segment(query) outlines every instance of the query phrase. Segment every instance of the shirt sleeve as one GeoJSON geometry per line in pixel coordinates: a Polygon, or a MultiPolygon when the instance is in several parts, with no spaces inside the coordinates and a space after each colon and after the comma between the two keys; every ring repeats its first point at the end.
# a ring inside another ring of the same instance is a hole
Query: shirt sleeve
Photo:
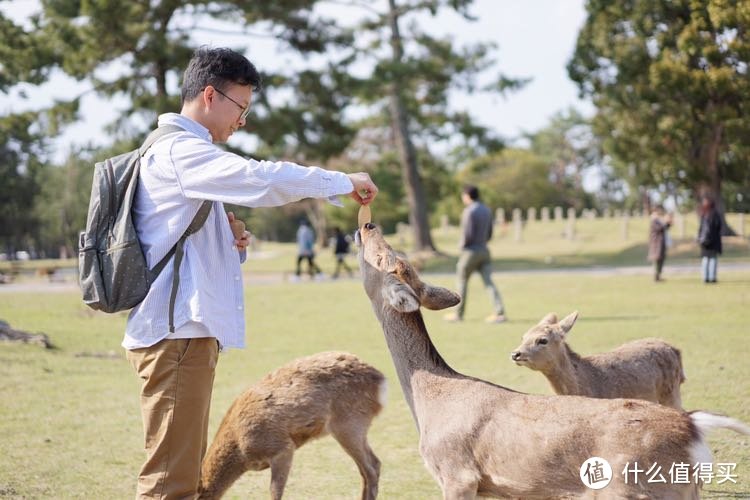
{"type": "Polygon", "coordinates": [[[221,149],[196,137],[186,135],[175,138],[170,150],[170,159],[174,168],[179,186],[186,198],[206,199],[250,207],[265,207],[278,206],[306,198],[322,198],[335,199],[336,195],[350,194],[354,187],[346,174],[317,167],[305,167],[291,162],[281,161],[276,162],[248,159],[221,149]]]}

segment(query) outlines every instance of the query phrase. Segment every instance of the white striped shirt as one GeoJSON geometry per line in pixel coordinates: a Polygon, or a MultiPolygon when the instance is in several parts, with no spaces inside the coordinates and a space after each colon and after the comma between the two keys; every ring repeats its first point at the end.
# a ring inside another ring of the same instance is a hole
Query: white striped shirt
{"type": "MultiPolygon", "coordinates": [[[[242,348],[245,343],[245,324],[242,277],[240,261],[223,203],[252,207],[278,206],[305,198],[328,198],[332,203],[339,204],[335,196],[351,193],[353,186],[346,174],[284,162],[256,161],[227,152],[213,144],[208,129],[183,115],[170,113],[159,116],[159,125],[174,124],[186,130],[165,136],[150,148],[143,158],[133,211],[134,221],[149,267],[153,267],[176,243],[192,220],[204,200],[213,200],[213,206],[204,227],[186,239],[174,315],[176,331],[173,337],[211,336],[218,339],[222,348],[242,348]]],[[[133,349],[150,346],[169,336],[168,312],[174,265],[169,261],[152,285],[145,299],[130,312],[122,347],[133,349]]]]}

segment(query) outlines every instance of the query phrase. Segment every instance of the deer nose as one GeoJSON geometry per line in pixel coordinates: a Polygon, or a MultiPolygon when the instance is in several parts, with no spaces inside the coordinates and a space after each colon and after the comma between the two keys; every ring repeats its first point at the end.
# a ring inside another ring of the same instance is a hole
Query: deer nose
{"type": "Polygon", "coordinates": [[[516,361],[521,358],[521,354],[519,351],[515,351],[511,353],[511,359],[515,361],[516,361]]]}
{"type": "Polygon", "coordinates": [[[375,229],[376,226],[372,223],[369,222],[364,225],[365,230],[366,229],[371,230],[375,229]]]}

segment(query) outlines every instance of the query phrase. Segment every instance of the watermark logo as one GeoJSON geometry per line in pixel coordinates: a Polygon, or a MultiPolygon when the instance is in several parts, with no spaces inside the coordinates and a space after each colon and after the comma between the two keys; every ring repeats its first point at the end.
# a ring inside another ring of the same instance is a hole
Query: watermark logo
{"type": "Polygon", "coordinates": [[[591,457],[584,462],[580,468],[580,476],[581,480],[588,488],[598,490],[607,486],[612,479],[612,470],[610,465],[605,459],[598,457],[591,457]]]}

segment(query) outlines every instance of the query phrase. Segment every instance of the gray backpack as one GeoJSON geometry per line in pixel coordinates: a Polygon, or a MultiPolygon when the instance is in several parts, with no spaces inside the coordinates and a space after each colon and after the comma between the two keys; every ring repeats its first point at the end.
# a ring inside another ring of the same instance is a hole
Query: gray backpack
{"type": "Polygon", "coordinates": [[[158,128],[150,133],[141,148],[96,163],[88,212],[86,230],[79,235],[79,280],[84,302],[93,309],[111,313],[130,309],[142,301],[148,292],[151,285],[174,254],[174,274],[169,309],[169,319],[170,331],[174,331],[174,304],[179,283],[179,271],[185,239],[203,226],[212,206],[212,201],[204,201],[188,228],[175,245],[156,265],[153,269],[149,269],[133,223],[131,212],[135,193],[137,188],[141,157],[159,139],[168,134],[183,131],[179,126],[167,125],[158,128]]]}

